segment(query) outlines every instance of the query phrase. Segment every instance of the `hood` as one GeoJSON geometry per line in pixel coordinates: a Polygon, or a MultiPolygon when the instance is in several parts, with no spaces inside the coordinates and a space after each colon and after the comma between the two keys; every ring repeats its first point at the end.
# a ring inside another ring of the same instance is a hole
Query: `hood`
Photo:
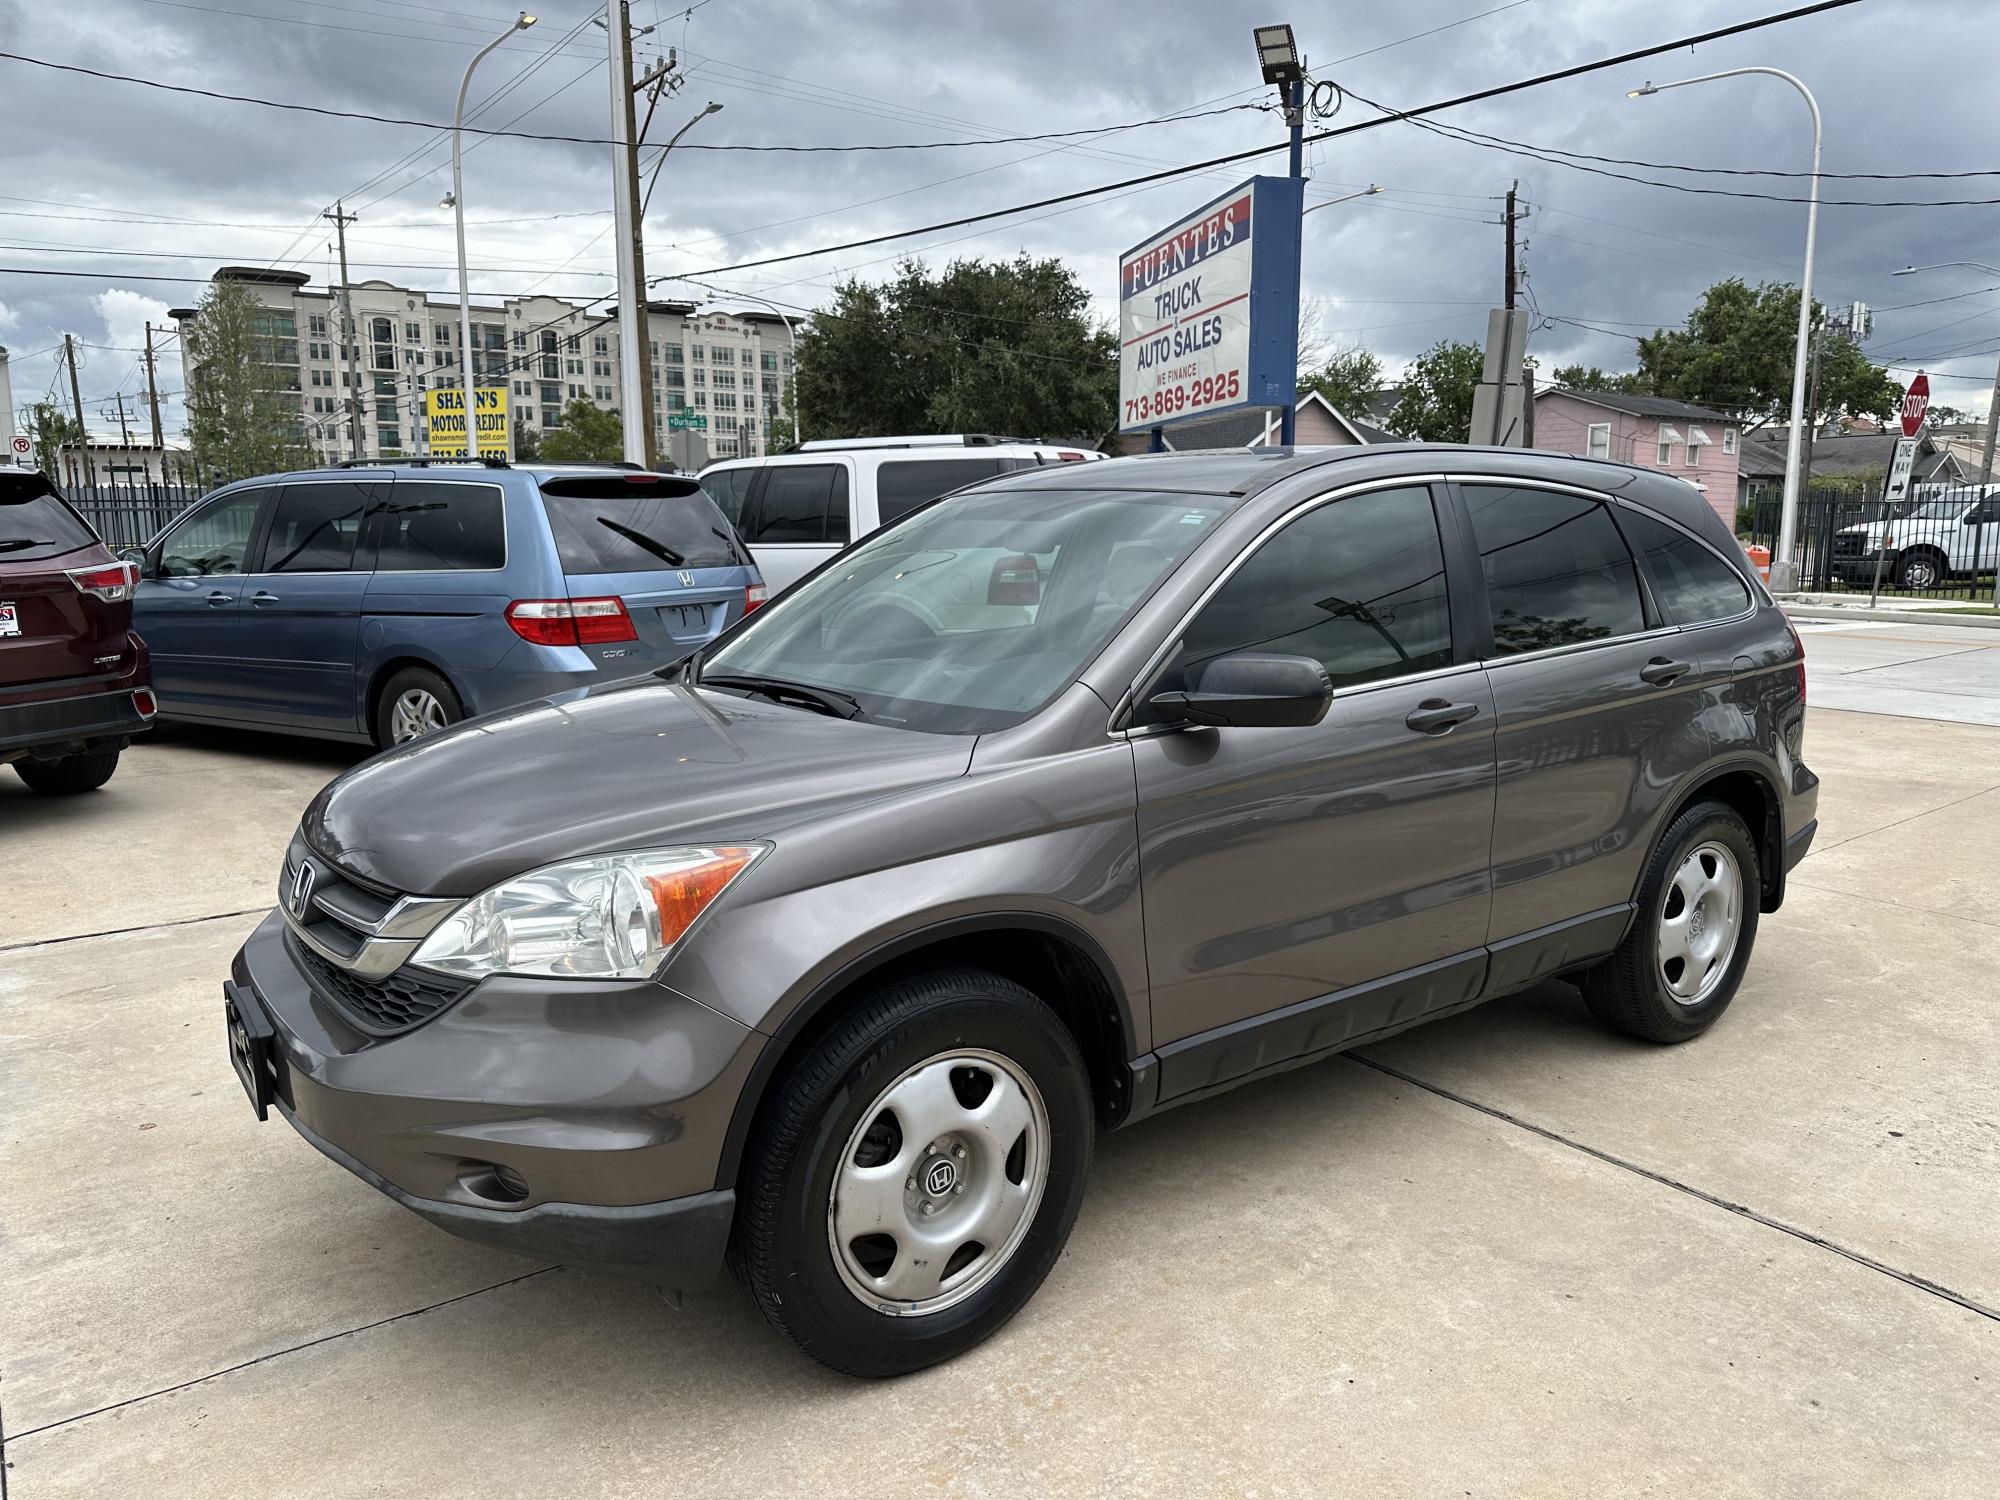
{"type": "Polygon", "coordinates": [[[365,879],[411,894],[470,896],[526,870],[575,856],[714,838],[752,839],[815,812],[966,774],[975,739],[898,730],[708,690],[646,679],[599,688],[572,700],[538,702],[478,719],[372,759],[329,784],[307,808],[301,830],[316,851],[365,879]]]}

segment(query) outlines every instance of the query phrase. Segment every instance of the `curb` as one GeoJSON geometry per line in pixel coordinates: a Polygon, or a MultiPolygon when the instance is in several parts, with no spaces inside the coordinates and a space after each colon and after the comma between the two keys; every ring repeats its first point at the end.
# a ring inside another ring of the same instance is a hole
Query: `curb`
{"type": "Polygon", "coordinates": [[[1874,621],[1897,624],[1936,625],[1993,630],[2000,630],[2000,612],[1989,611],[1976,615],[1948,613],[1943,611],[1916,611],[1798,604],[1780,600],[1780,606],[1788,616],[1801,619],[1843,621],[1874,621]]]}

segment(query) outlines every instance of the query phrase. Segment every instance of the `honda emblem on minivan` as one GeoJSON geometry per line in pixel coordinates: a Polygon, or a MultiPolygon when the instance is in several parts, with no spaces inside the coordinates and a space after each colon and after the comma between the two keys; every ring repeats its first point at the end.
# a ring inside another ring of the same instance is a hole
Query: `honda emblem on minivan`
{"type": "Polygon", "coordinates": [[[684,587],[692,587],[696,583],[694,572],[683,570],[676,573],[679,583],[684,587]]]}

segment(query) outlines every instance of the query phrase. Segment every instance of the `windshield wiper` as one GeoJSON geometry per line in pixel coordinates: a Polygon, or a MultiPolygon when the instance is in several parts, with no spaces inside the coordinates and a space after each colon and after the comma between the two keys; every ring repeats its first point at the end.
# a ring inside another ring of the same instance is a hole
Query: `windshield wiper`
{"type": "Polygon", "coordinates": [[[0,551],[13,551],[31,548],[55,545],[53,541],[46,541],[31,539],[9,539],[0,541],[0,551]]]}
{"type": "Polygon", "coordinates": [[[681,554],[638,531],[621,523],[604,516],[597,516],[596,521],[674,567],[680,567],[685,559],[681,554]]]}
{"type": "Polygon", "coordinates": [[[738,689],[776,702],[793,704],[844,719],[862,717],[863,710],[857,698],[840,691],[776,678],[742,674],[704,675],[695,680],[696,685],[738,689]]]}

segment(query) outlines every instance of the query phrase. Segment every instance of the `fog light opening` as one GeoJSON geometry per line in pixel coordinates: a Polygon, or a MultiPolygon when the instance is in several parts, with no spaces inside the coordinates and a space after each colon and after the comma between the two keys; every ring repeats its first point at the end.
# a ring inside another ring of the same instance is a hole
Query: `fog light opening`
{"type": "Polygon", "coordinates": [[[512,1205],[524,1202],[531,1194],[524,1177],[514,1169],[502,1164],[468,1161],[462,1164],[461,1185],[469,1194],[497,1204],[512,1205]]]}

